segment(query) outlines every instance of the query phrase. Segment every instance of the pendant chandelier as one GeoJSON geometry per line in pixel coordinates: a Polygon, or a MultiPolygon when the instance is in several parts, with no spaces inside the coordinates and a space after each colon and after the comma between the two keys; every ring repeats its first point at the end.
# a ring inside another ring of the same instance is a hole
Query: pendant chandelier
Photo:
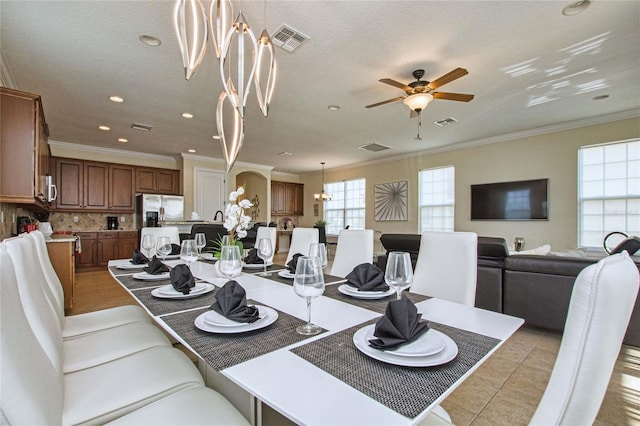
{"type": "Polygon", "coordinates": [[[228,175],[236,160],[244,139],[244,120],[247,101],[251,86],[254,85],[259,108],[264,116],[268,117],[269,106],[274,92],[276,77],[276,63],[273,45],[266,29],[266,0],[264,4],[265,27],[258,40],[241,12],[233,20],[233,7],[230,0],[212,0],[208,17],[200,0],[177,0],[174,9],[174,24],[184,68],[186,81],[190,79],[204,59],[210,33],[216,56],[219,62],[219,72],[223,88],[218,100],[216,112],[216,123],[228,175]],[[233,112],[232,128],[226,130],[224,126],[224,103],[229,102],[233,112]],[[250,56],[246,49],[252,49],[250,56]]]}
{"type": "Polygon", "coordinates": [[[324,192],[324,168],[325,162],[321,162],[322,168],[322,188],[320,193],[313,194],[316,201],[330,201],[332,198],[332,194],[324,192]]]}

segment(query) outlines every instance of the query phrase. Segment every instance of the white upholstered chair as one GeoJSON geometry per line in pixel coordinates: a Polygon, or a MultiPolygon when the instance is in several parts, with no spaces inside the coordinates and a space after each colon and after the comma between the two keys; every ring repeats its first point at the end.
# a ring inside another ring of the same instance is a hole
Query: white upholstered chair
{"type": "Polygon", "coordinates": [[[304,228],[296,227],[292,232],[291,243],[285,263],[286,264],[292,259],[295,254],[302,254],[303,256],[307,256],[309,252],[310,244],[319,242],[319,232],[317,228],[304,228]]]}
{"type": "Polygon", "coordinates": [[[352,271],[354,267],[360,264],[373,262],[373,230],[369,229],[363,230],[351,230],[343,229],[339,231],[336,250],[330,274],[335,276],[344,277],[352,271]]]}
{"type": "Polygon", "coordinates": [[[62,330],[62,334],[65,339],[100,330],[107,329],[130,323],[139,322],[150,323],[150,317],[142,308],[136,305],[127,305],[71,316],[64,316],[64,296],[62,286],[49,258],[44,235],[39,231],[32,231],[21,236],[32,239],[37,256],[33,260],[41,269],[47,284],[43,289],[49,302],[56,314],[62,330]]]}
{"type": "Polygon", "coordinates": [[[142,241],[145,235],[152,235],[154,238],[154,248],[150,249],[148,256],[150,258],[156,254],[156,247],[157,241],[160,236],[165,236],[169,237],[171,244],[180,245],[180,241],[179,230],[177,227],[167,226],[161,227],[145,227],[141,229],[140,241],[142,241]]]}
{"type": "MultiPolygon", "coordinates": [[[[271,244],[274,255],[275,253],[276,243],[276,239],[277,231],[275,227],[266,227],[260,226],[262,227],[258,227],[256,235],[256,247],[257,249],[257,244],[260,239],[267,238],[271,240],[271,244]]],[[[267,258],[267,263],[273,262],[273,254],[268,260],[267,258]]]]}
{"type": "Polygon", "coordinates": [[[568,314],[558,355],[546,390],[530,424],[535,425],[588,425],[594,422],[605,394],[632,313],[639,287],[639,279],[638,269],[627,253],[623,252],[605,258],[581,271],[576,280],[571,297],[568,314]]]}
{"type": "Polygon", "coordinates": [[[422,234],[419,252],[414,274],[414,279],[409,291],[471,306],[475,306],[475,299],[477,272],[477,234],[469,232],[435,232],[427,231],[422,234]]]}

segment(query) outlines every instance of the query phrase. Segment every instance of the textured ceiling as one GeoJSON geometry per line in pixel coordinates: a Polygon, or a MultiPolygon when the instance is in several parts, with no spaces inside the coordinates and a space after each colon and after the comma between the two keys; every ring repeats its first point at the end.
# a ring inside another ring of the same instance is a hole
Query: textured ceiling
{"type": "MultiPolygon", "coordinates": [[[[640,115],[640,1],[595,1],[582,15],[562,16],[563,1],[266,1],[266,26],[271,33],[284,23],[311,38],[293,53],[276,49],[279,72],[275,96],[267,119],[261,115],[252,92],[245,122],[246,134],[239,161],[268,165],[279,171],[299,173],[319,170],[321,160],[331,168],[583,120],[615,114],[640,115]],[[409,110],[401,101],[366,110],[363,106],[403,95],[401,90],[377,81],[386,77],[405,83],[413,82],[412,70],[425,69],[425,80],[433,80],[457,67],[466,68],[470,74],[442,87],[441,91],[476,94],[470,103],[434,100],[422,114],[421,140],[415,140],[418,120],[409,118],[409,110]],[[376,153],[357,148],[368,143],[384,144],[392,149],[376,153]],[[452,116],[458,122],[442,128],[432,123],[452,116]],[[328,111],[327,105],[340,105],[340,111],[328,111]],[[594,101],[597,95],[610,95],[606,100],[594,101]],[[290,158],[277,155],[283,151],[294,153],[290,158]]],[[[221,86],[213,49],[209,49],[204,62],[189,82],[185,80],[172,21],[173,1],[0,1],[2,52],[17,88],[42,95],[52,140],[172,156],[195,149],[198,155],[222,158],[219,143],[210,137],[216,133],[215,109],[221,86]],[[152,48],[137,40],[142,33],[160,38],[163,44],[152,48]],[[133,121],[154,126],[150,133],[130,129],[133,121]],[[107,99],[114,93],[125,98],[124,104],[114,104],[107,99]],[[187,110],[196,116],[189,121],[179,115],[187,110]],[[100,123],[111,127],[110,133],[97,130],[100,123]],[[129,139],[128,144],[117,143],[119,136],[129,139]]],[[[258,35],[265,25],[264,1],[233,1],[236,13],[241,10],[258,35]]]]}

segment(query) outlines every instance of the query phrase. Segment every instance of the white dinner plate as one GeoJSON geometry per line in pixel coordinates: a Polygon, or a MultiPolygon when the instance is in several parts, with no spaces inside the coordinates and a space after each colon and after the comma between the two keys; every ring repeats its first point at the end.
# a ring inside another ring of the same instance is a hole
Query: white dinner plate
{"type": "Polygon", "coordinates": [[[205,260],[214,260],[215,258],[214,253],[210,253],[209,252],[205,253],[201,253],[201,258],[205,260]]]}
{"type": "Polygon", "coordinates": [[[170,272],[166,272],[161,274],[150,274],[146,272],[142,272],[131,275],[136,279],[150,281],[164,280],[170,278],[170,272]]]}
{"type": "MultiPolygon", "coordinates": [[[[243,262],[243,268],[248,269],[262,269],[264,268],[264,264],[248,264],[243,262]]],[[[267,267],[273,265],[273,262],[268,262],[267,265],[267,267]]]]}
{"type": "Polygon", "coordinates": [[[163,286],[152,290],[151,294],[156,297],[160,298],[175,299],[186,299],[198,297],[202,295],[206,294],[214,290],[215,286],[211,284],[205,283],[199,283],[191,289],[190,293],[184,294],[175,290],[172,285],[163,286]]]}
{"type": "Polygon", "coordinates": [[[286,269],[284,270],[278,271],[278,275],[281,277],[289,279],[293,279],[295,278],[295,274],[290,272],[290,271],[286,269]]]}
{"type": "Polygon", "coordinates": [[[258,305],[254,305],[258,308],[260,319],[253,323],[238,323],[230,320],[212,310],[205,312],[197,317],[194,322],[196,327],[206,332],[226,334],[233,333],[243,333],[263,328],[268,326],[277,320],[279,314],[275,310],[269,307],[258,305]],[[238,325],[230,324],[231,323],[239,324],[238,325]]]}
{"type": "Polygon", "coordinates": [[[142,264],[134,264],[132,263],[128,260],[122,262],[117,264],[116,267],[117,269],[126,270],[135,269],[139,269],[147,266],[147,264],[146,263],[142,264]]]}
{"type": "Polygon", "coordinates": [[[406,356],[396,355],[387,351],[375,349],[369,346],[369,340],[375,338],[373,334],[374,332],[375,324],[371,324],[360,329],[353,335],[353,341],[357,349],[366,355],[377,360],[394,365],[413,367],[425,367],[441,365],[453,360],[458,355],[458,348],[456,343],[448,336],[436,330],[429,330],[435,332],[435,334],[440,334],[444,341],[445,347],[440,351],[432,355],[414,356],[406,356]]]}
{"type": "Polygon", "coordinates": [[[391,295],[395,294],[395,290],[391,288],[386,291],[359,291],[355,288],[347,284],[343,284],[338,287],[338,291],[341,293],[351,297],[363,299],[380,299],[385,298],[391,295]]]}
{"type": "Polygon", "coordinates": [[[411,342],[392,349],[386,350],[384,351],[393,355],[411,357],[428,356],[436,354],[443,350],[445,347],[444,335],[436,330],[430,329],[411,342]]]}
{"type": "Polygon", "coordinates": [[[156,255],[160,261],[161,259],[163,262],[166,258],[166,260],[171,260],[180,259],[180,254],[173,255],[161,256],[160,254],[156,253],[156,255]]]}

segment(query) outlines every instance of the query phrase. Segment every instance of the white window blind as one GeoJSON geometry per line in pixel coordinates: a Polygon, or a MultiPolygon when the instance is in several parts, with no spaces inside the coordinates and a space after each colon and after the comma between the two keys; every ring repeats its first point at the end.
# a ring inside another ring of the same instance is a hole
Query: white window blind
{"type": "Polygon", "coordinates": [[[327,223],[326,230],[328,234],[337,235],[341,229],[349,226],[349,229],[365,229],[365,210],[366,204],[365,191],[366,181],[363,177],[362,179],[349,180],[341,182],[327,183],[324,186],[324,192],[332,195],[332,199],[325,202],[324,211],[324,219],[327,223]]]}
{"type": "Polygon", "coordinates": [[[455,168],[452,166],[443,167],[424,170],[419,171],[419,229],[420,233],[427,231],[454,231],[455,195],[455,168]]]}

